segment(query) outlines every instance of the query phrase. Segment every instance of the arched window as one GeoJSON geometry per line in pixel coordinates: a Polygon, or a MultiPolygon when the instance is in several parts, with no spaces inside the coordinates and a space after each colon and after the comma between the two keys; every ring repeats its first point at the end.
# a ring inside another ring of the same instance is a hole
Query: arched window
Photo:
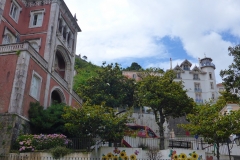
{"type": "Polygon", "coordinates": [[[64,79],[65,73],[65,69],[66,65],[63,57],[60,51],[57,50],[55,58],[55,62],[54,67],[56,72],[64,79]]]}
{"type": "Polygon", "coordinates": [[[63,30],[63,37],[66,41],[67,31],[67,27],[65,26],[63,30]]]}
{"type": "Polygon", "coordinates": [[[59,19],[58,30],[61,34],[62,32],[62,26],[63,28],[62,23],[62,19],[59,19]]]}
{"type": "Polygon", "coordinates": [[[51,101],[52,105],[54,103],[62,103],[61,97],[57,91],[55,90],[54,90],[51,95],[51,101]]]}
{"type": "Polygon", "coordinates": [[[72,36],[70,32],[69,31],[67,42],[68,46],[71,47],[71,45],[72,39],[71,41],[72,37],[72,36]]]}
{"type": "Polygon", "coordinates": [[[3,44],[9,44],[13,42],[12,36],[9,34],[5,34],[4,38],[3,39],[3,44]]]}
{"type": "Polygon", "coordinates": [[[63,92],[61,88],[57,87],[54,87],[51,93],[51,102],[50,100],[51,104],[56,103],[66,103],[66,100],[63,92]]]}

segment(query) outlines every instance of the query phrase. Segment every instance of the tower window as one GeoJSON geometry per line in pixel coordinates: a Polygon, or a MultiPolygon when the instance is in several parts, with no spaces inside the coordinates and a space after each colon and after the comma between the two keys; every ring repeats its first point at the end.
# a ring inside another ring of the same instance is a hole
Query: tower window
{"type": "Polygon", "coordinates": [[[14,1],[12,1],[12,2],[9,14],[12,19],[16,22],[18,22],[20,11],[21,9],[19,5],[14,1]]]}
{"type": "Polygon", "coordinates": [[[56,52],[55,61],[55,67],[54,65],[55,70],[60,76],[61,77],[64,79],[65,75],[65,63],[64,59],[59,51],[56,52]]]}
{"type": "Polygon", "coordinates": [[[30,24],[29,27],[32,28],[37,27],[41,27],[43,22],[44,15],[44,11],[46,10],[39,10],[41,11],[37,10],[39,11],[32,11],[31,14],[30,24]]]}
{"type": "Polygon", "coordinates": [[[209,79],[212,79],[212,75],[213,74],[209,73],[209,79]]]}
{"type": "Polygon", "coordinates": [[[213,82],[210,82],[210,85],[211,89],[214,89],[213,82]]]}

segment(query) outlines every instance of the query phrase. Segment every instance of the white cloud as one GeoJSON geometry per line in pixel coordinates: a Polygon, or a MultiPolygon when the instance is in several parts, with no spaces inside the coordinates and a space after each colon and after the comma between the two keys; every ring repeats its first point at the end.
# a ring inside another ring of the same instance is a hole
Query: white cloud
{"type": "MultiPolygon", "coordinates": [[[[89,1],[75,0],[68,0],[66,3],[72,12],[77,14],[79,24],[83,32],[78,34],[77,54],[86,55],[90,61],[99,65],[104,61],[112,62],[123,59],[136,58],[144,60],[151,57],[154,59],[158,58],[163,60],[170,58],[170,55],[179,54],[166,52],[170,46],[165,46],[156,42],[154,39],[160,39],[166,36],[177,37],[181,40],[183,47],[188,55],[196,59],[196,62],[198,57],[203,58],[205,54],[213,59],[213,62],[216,66],[216,75],[220,83],[219,71],[228,67],[231,62],[232,58],[228,56],[227,47],[234,45],[233,42],[224,40],[220,34],[229,32],[234,36],[239,39],[240,35],[240,0],[194,0],[196,1],[188,0],[153,0],[149,1],[145,0],[138,1],[122,0],[104,0],[100,1],[94,0],[89,1]]],[[[169,61],[160,64],[149,62],[145,62],[145,66],[162,66],[169,67],[169,61]]],[[[181,63],[184,58],[175,61],[181,63]]]]}

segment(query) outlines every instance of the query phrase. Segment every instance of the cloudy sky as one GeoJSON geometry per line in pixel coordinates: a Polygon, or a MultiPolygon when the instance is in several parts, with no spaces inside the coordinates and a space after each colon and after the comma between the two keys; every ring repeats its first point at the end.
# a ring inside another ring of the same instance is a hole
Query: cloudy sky
{"type": "Polygon", "coordinates": [[[232,57],[228,56],[228,47],[236,45],[240,43],[240,0],[88,0],[65,0],[65,1],[73,15],[76,13],[79,25],[82,30],[78,35],[77,50],[76,54],[81,54],[81,56],[87,56],[88,60],[97,65],[101,65],[103,61],[110,63],[117,63],[121,64],[123,68],[130,66],[132,62],[136,62],[144,68],[153,67],[159,67],[165,69],[170,68],[169,59],[172,58],[173,62],[173,66],[180,64],[183,60],[187,59],[194,64],[198,64],[198,58],[211,57],[216,67],[215,71],[217,82],[222,82],[219,73],[221,69],[227,69],[229,64],[232,62],[232,57]]]}

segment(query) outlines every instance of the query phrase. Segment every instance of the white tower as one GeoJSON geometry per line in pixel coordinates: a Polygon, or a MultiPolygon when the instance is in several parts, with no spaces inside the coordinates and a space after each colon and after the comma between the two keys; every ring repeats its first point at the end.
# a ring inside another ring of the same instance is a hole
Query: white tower
{"type": "Polygon", "coordinates": [[[215,66],[212,62],[212,59],[207,57],[206,57],[202,59],[200,59],[200,66],[199,66],[202,71],[206,73],[207,74],[203,74],[205,75],[201,77],[202,82],[201,88],[202,86],[202,96],[203,100],[205,100],[209,101],[209,99],[217,100],[217,89],[216,85],[215,70],[215,66]]]}

